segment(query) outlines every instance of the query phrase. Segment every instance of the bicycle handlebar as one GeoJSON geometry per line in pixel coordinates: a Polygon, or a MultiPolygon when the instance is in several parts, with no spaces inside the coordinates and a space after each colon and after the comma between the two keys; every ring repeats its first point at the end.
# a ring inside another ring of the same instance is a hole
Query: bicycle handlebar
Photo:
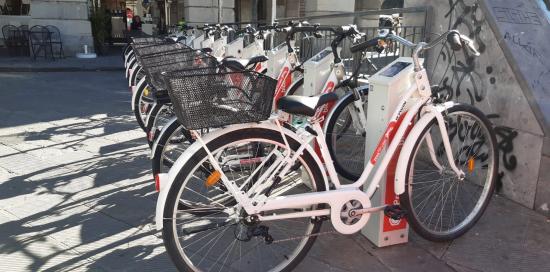
{"type": "Polygon", "coordinates": [[[341,61],[337,51],[338,46],[346,37],[350,37],[361,36],[362,34],[358,32],[355,25],[349,25],[337,27],[336,28],[327,26],[313,25],[292,25],[294,23],[290,22],[291,25],[284,28],[283,28],[286,33],[287,31],[286,42],[289,53],[294,52],[290,44],[290,40],[292,39],[294,34],[300,32],[311,32],[314,36],[318,38],[322,37],[321,31],[328,31],[333,33],[337,36],[331,41],[331,47],[334,58],[334,63],[340,63],[341,61]]]}
{"type": "Polygon", "coordinates": [[[481,55],[474,46],[474,42],[466,36],[460,34],[458,30],[454,30],[449,30],[438,37],[430,43],[423,42],[415,43],[390,32],[386,33],[381,33],[378,37],[352,46],[349,50],[353,53],[366,50],[368,48],[378,45],[378,40],[391,40],[413,49],[413,59],[415,66],[415,70],[420,70],[422,67],[419,61],[418,56],[421,51],[433,48],[435,46],[445,40],[449,43],[452,49],[456,51],[462,49],[464,46],[476,56],[481,55]]]}

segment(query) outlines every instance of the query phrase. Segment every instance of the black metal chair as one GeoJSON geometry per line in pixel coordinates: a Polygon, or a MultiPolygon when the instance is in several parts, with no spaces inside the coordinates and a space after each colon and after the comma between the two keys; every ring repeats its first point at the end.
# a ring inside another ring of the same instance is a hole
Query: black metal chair
{"type": "Polygon", "coordinates": [[[48,52],[49,52],[53,60],[55,58],[53,54],[53,49],[51,41],[51,33],[45,26],[35,25],[30,29],[29,34],[32,52],[33,58],[35,61],[38,55],[42,50],[44,53],[44,58],[47,58],[48,52]]]}
{"type": "Polygon", "coordinates": [[[49,30],[50,34],[50,39],[52,46],[55,45],[59,47],[58,55],[60,59],[66,57],[64,56],[63,45],[59,29],[55,26],[51,25],[46,25],[48,26],[44,26],[49,30]]]}
{"type": "Polygon", "coordinates": [[[4,43],[7,49],[10,56],[12,56],[16,54],[17,43],[15,35],[17,30],[17,27],[12,25],[6,25],[2,27],[2,32],[4,40],[4,43]]]}
{"type": "Polygon", "coordinates": [[[22,55],[27,56],[31,55],[30,54],[30,43],[29,30],[29,26],[27,25],[20,25],[18,29],[18,40],[22,55]]]}

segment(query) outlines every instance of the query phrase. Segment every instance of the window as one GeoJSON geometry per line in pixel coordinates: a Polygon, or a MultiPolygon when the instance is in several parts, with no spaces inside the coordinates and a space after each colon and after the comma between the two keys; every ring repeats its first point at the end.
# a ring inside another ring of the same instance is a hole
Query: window
{"type": "Polygon", "coordinates": [[[0,15],[28,15],[30,10],[30,0],[0,0],[0,15]]]}

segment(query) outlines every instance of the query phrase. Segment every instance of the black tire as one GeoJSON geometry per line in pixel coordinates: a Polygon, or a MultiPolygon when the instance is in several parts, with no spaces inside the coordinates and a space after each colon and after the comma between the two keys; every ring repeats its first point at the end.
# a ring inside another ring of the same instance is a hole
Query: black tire
{"type": "MultiPolygon", "coordinates": [[[[141,98],[146,87],[146,83],[141,86],[136,91],[135,98],[132,102],[134,105],[134,114],[136,118],[136,120],[141,129],[145,132],[147,132],[146,128],[145,121],[142,117],[141,111],[140,98],[141,98]]],[[[152,109],[150,104],[146,110],[146,112],[152,109]]]]}
{"type": "MultiPolygon", "coordinates": [[[[128,63],[128,73],[129,73],[129,69],[133,67],[132,66],[137,62],[137,59],[133,58],[135,59],[130,60],[128,63]]],[[[126,76],[127,78],[131,75],[130,74],[127,74],[126,76]]]]}
{"type": "Polygon", "coordinates": [[[358,180],[364,168],[365,135],[360,136],[356,135],[346,136],[345,133],[349,129],[353,127],[351,117],[347,116],[342,117],[342,115],[349,105],[353,104],[355,98],[353,94],[344,96],[343,101],[338,104],[329,120],[327,121],[326,130],[326,142],[329,152],[334,163],[335,169],[341,176],[351,181],[355,181],[358,180]],[[353,152],[346,151],[344,155],[337,152],[339,147],[343,142],[347,143],[352,142],[353,139],[353,152]],[[343,129],[337,129],[337,123],[343,129]]]}
{"type": "Polygon", "coordinates": [[[155,141],[156,139],[159,135],[160,129],[158,126],[159,121],[158,119],[162,117],[162,111],[166,105],[167,104],[154,103],[152,107],[147,116],[146,122],[145,125],[145,131],[147,135],[147,140],[150,148],[155,141]],[[149,134],[154,133],[153,137],[149,134]],[[154,125],[157,124],[157,126],[154,125]],[[154,129],[155,131],[152,130],[154,129]]]}
{"type": "Polygon", "coordinates": [[[134,73],[131,75],[130,82],[130,86],[135,86],[144,75],[144,73],[141,66],[138,66],[134,73]]]}
{"type": "MultiPolygon", "coordinates": [[[[400,195],[400,203],[407,212],[407,219],[412,228],[421,236],[426,239],[432,241],[447,241],[455,239],[467,232],[480,219],[488,204],[494,191],[497,177],[499,160],[496,136],[493,130],[493,126],[487,117],[478,109],[470,105],[464,104],[458,104],[448,109],[444,117],[446,118],[454,113],[458,114],[462,112],[470,114],[479,120],[486,129],[490,143],[487,145],[493,150],[486,153],[491,153],[492,157],[491,161],[492,167],[482,165],[481,169],[487,168],[487,180],[481,194],[474,207],[477,211],[472,210],[468,215],[469,221],[460,223],[455,230],[443,232],[443,218],[441,221],[440,233],[430,229],[424,224],[418,214],[422,212],[428,204],[424,204],[421,210],[417,212],[414,206],[414,200],[411,196],[413,188],[411,181],[411,166],[415,158],[421,143],[425,136],[432,126],[437,126],[436,119],[432,120],[424,129],[414,146],[407,166],[405,192],[400,195]]],[[[482,141],[477,141],[478,134],[473,140],[475,146],[467,147],[462,144],[457,159],[459,163],[457,167],[461,167],[460,158],[463,154],[461,149],[468,150],[466,155],[472,160],[472,156],[468,155],[476,146],[479,149],[473,155],[481,157],[478,153],[480,149],[479,145],[487,142],[484,137],[482,141]]],[[[460,124],[455,129],[447,125],[449,137],[452,142],[456,135],[460,135],[460,124]]],[[[440,181],[441,192],[443,192],[445,179],[436,179],[430,182],[440,181]]],[[[432,197],[432,193],[426,196],[423,195],[422,200],[429,202],[432,197]]],[[[440,214],[443,214],[444,207],[446,207],[446,198],[442,205],[440,214]]],[[[458,198],[459,185],[457,185],[456,190],[455,203],[458,198]]],[[[466,194],[470,199],[474,196],[469,189],[466,194]]],[[[437,156],[440,153],[445,154],[441,147],[440,149],[436,150],[437,156]]],[[[467,175],[464,181],[457,181],[457,184],[464,184],[467,180],[467,175]]],[[[465,211],[461,201],[460,206],[463,212],[465,211]]],[[[470,133],[468,128],[466,135],[473,133],[474,129],[470,133]]],[[[426,176],[425,172],[420,172],[422,176],[426,176]]],[[[449,191],[453,188],[451,183],[449,191]]],[[[434,185],[423,186],[428,187],[433,187],[434,185]]],[[[432,222],[431,216],[428,224],[432,222]]],[[[439,206],[435,205],[434,211],[439,206]]],[[[470,168],[470,174],[474,173],[470,168]]],[[[425,181],[418,183],[430,183],[425,181]]],[[[454,222],[452,218],[448,220],[454,222]]],[[[466,166],[464,162],[462,167],[466,166]]],[[[437,228],[437,219],[435,229],[437,228]]],[[[462,185],[464,189],[466,185],[462,185]]],[[[435,190],[439,191],[439,187],[435,190]]],[[[480,164],[486,162],[482,161],[480,164]]]]}
{"type": "MultiPolygon", "coordinates": [[[[189,131],[183,128],[183,127],[177,120],[169,124],[166,129],[165,128],[155,141],[157,147],[154,151],[152,158],[152,169],[154,177],[162,171],[163,155],[165,151],[164,148],[170,139],[177,130],[181,128],[183,136],[187,139],[181,139],[186,141],[190,144],[194,141],[189,131]]],[[[171,167],[170,165],[166,165],[166,167],[171,167]]]]}
{"type": "MultiPolygon", "coordinates": [[[[193,271],[193,268],[188,265],[180,252],[179,242],[177,241],[178,233],[174,231],[175,223],[171,219],[176,209],[180,204],[179,193],[184,183],[188,180],[187,176],[200,164],[206,156],[204,149],[201,149],[192,156],[178,172],[175,181],[169,189],[165,206],[163,211],[164,225],[162,232],[165,247],[169,255],[179,271],[193,271]]],[[[213,151],[221,147],[242,139],[265,139],[278,142],[284,146],[284,142],[279,132],[271,130],[258,128],[249,128],[228,133],[209,142],[207,147],[213,151]]],[[[301,156],[301,159],[310,170],[318,192],[326,190],[323,180],[321,170],[315,162],[312,156],[308,152],[304,152],[301,156]]],[[[314,243],[316,236],[308,236],[304,238],[303,246],[293,259],[280,270],[282,271],[291,271],[305,256],[314,243]]],[[[322,222],[319,220],[311,220],[312,227],[311,234],[315,234],[319,232],[322,222]]],[[[288,138],[291,147],[295,152],[299,145],[296,141],[288,138]]]]}
{"type": "Polygon", "coordinates": [[[127,44],[123,47],[122,54],[122,59],[124,60],[126,55],[127,55],[130,50],[132,50],[132,48],[130,44],[129,43],[127,44]]]}

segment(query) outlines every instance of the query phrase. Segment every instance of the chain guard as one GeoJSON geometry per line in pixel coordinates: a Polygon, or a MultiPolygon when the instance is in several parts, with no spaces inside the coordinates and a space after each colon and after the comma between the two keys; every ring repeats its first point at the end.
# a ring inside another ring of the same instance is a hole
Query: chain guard
{"type": "Polygon", "coordinates": [[[348,197],[332,201],[330,202],[331,208],[331,222],[336,231],[343,234],[352,234],[357,232],[361,230],[366,224],[371,215],[368,213],[363,214],[357,217],[359,219],[352,222],[345,222],[342,218],[341,213],[345,206],[353,201],[359,202],[362,208],[370,208],[371,204],[369,199],[366,194],[362,192],[357,190],[356,192],[350,193],[348,197]]]}

